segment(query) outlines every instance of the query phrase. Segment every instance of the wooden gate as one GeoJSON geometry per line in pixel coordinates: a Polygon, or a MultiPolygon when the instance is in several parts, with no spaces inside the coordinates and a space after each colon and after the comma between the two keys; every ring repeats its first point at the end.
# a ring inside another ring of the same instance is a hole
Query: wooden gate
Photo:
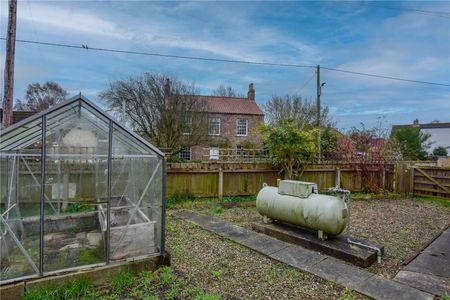
{"type": "Polygon", "coordinates": [[[419,166],[414,166],[410,166],[410,184],[409,188],[411,193],[415,195],[420,195],[437,196],[446,198],[450,198],[450,167],[419,166]]]}

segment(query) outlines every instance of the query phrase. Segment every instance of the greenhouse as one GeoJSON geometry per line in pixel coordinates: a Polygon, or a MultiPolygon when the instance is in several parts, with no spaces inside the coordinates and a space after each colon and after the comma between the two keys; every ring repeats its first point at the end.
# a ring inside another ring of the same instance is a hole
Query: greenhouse
{"type": "Polygon", "coordinates": [[[0,142],[0,201],[1,206],[0,227],[1,284],[68,271],[111,264],[118,262],[162,255],[164,248],[165,196],[165,161],[162,152],[126,128],[80,94],[69,100],[2,130],[0,142]]]}

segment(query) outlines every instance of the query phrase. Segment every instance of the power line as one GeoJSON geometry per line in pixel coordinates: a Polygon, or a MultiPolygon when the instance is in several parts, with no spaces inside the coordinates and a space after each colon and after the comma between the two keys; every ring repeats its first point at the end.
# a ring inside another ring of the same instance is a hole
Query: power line
{"type": "MultiPolygon", "coordinates": [[[[84,44],[80,45],[56,43],[28,40],[16,39],[16,42],[41,45],[57,47],[90,50],[106,52],[139,55],[149,56],[170,58],[191,60],[208,61],[243,64],[270,66],[298,68],[316,68],[316,66],[310,65],[297,64],[283,63],[263,62],[244,60],[221,59],[217,58],[211,58],[195,56],[189,56],[175,55],[151,52],[141,52],[125,50],[113,49],[94,47],[90,47],[84,44]]],[[[432,85],[450,87],[450,84],[416,80],[391,76],[366,73],[329,67],[321,66],[321,68],[331,71],[363,76],[406,82],[412,83],[432,85]]],[[[3,37],[0,37],[1,40],[7,40],[3,37]]]]}
{"type": "Polygon", "coordinates": [[[372,3],[365,1],[360,2],[348,1],[333,1],[333,3],[342,4],[358,5],[363,6],[370,6],[385,9],[395,10],[408,11],[418,13],[423,15],[439,17],[443,18],[450,19],[450,12],[444,12],[432,11],[424,10],[409,8],[394,6],[390,6],[380,5],[377,3],[372,3]]]}
{"type": "Polygon", "coordinates": [[[326,70],[345,73],[364,76],[379,78],[393,80],[408,82],[432,85],[445,86],[450,87],[450,84],[439,83],[433,82],[423,81],[410,79],[394,77],[390,76],[373,74],[366,73],[354,71],[340,69],[321,66],[322,69],[326,69],[326,70]]]}
{"type": "MultiPolygon", "coordinates": [[[[275,66],[284,67],[307,68],[315,68],[315,66],[309,65],[282,63],[261,62],[253,61],[237,60],[227,59],[211,58],[191,56],[175,55],[166,54],[150,52],[142,52],[125,50],[113,49],[94,47],[90,47],[84,44],[80,46],[79,45],[44,42],[18,39],[15,41],[17,42],[42,45],[60,47],[72,48],[90,50],[107,52],[139,55],[172,58],[194,60],[213,61],[217,62],[234,63],[247,64],[258,65],[275,66]]],[[[5,40],[2,36],[0,39],[5,40]]]]}
{"type": "Polygon", "coordinates": [[[313,72],[312,76],[302,85],[298,91],[298,93],[302,93],[301,92],[309,83],[315,76],[316,74],[317,73],[313,72]]]}

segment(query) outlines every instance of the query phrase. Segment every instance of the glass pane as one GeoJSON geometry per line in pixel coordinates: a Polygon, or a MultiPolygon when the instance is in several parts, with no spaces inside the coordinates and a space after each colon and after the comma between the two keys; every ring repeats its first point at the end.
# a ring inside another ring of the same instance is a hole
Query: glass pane
{"type": "Polygon", "coordinates": [[[77,102],[70,111],[64,113],[64,118],[56,111],[47,116],[46,149],[46,161],[44,237],[44,271],[46,272],[105,262],[105,239],[106,227],[104,223],[104,213],[106,209],[108,172],[107,167],[108,152],[109,124],[101,115],[95,114],[77,102]]]}
{"type": "Polygon", "coordinates": [[[27,153],[23,157],[21,152],[3,152],[0,163],[1,171],[0,175],[1,179],[0,184],[0,228],[1,232],[0,247],[0,262],[1,276],[0,280],[5,280],[30,275],[38,274],[39,266],[40,232],[39,222],[40,210],[40,150],[34,152],[27,148],[27,153]],[[33,169],[35,173],[31,176],[28,169],[33,169]]]}
{"type": "Polygon", "coordinates": [[[114,127],[113,136],[112,192],[110,241],[110,259],[120,259],[160,253],[162,197],[162,159],[151,150],[118,127],[114,127]]]}

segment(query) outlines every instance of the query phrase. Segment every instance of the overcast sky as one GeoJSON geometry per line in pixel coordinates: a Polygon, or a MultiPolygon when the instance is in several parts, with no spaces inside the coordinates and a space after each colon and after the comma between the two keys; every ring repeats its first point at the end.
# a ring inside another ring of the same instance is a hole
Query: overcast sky
{"type": "MultiPolygon", "coordinates": [[[[225,59],[326,66],[368,73],[450,84],[450,2],[371,2],[367,4],[354,2],[190,2],[104,1],[47,2],[23,0],[18,5],[17,39],[22,39],[116,49],[225,59]]],[[[315,70],[310,68],[283,68],[109,53],[16,43],[15,98],[23,98],[27,84],[32,82],[57,81],[72,95],[81,92],[99,104],[97,93],[106,88],[109,82],[144,72],[168,73],[190,83],[194,83],[201,93],[206,95],[221,84],[233,86],[239,93],[246,94],[249,82],[255,84],[257,104],[263,104],[274,95],[297,94],[315,101],[315,70]]],[[[363,122],[369,126],[374,125],[379,117],[385,117],[385,125],[409,123],[417,117],[422,123],[437,120],[450,122],[450,87],[417,84],[345,74],[322,70],[321,77],[326,84],[322,93],[322,103],[329,106],[339,128],[349,128],[363,122]]],[[[7,1],[1,0],[1,36],[5,38],[7,22],[7,1]]],[[[3,74],[5,54],[5,41],[1,40],[1,77],[3,94],[3,74]]]]}

